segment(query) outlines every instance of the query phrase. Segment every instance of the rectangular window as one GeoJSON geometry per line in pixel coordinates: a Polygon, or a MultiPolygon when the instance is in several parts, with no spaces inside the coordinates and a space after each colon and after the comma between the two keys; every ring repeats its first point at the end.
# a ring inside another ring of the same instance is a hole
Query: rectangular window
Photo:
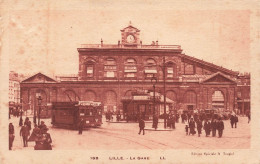
{"type": "Polygon", "coordinates": [[[115,65],[105,65],[104,68],[104,76],[110,78],[116,77],[116,72],[117,66],[115,65]]]}
{"type": "Polygon", "coordinates": [[[167,78],[173,78],[173,68],[172,67],[168,67],[167,70],[167,78]]]}
{"type": "Polygon", "coordinates": [[[115,75],[114,71],[109,71],[105,72],[105,77],[115,77],[115,75]]]}
{"type": "Polygon", "coordinates": [[[135,73],[127,73],[126,72],[125,77],[135,77],[135,73]]]}
{"type": "Polygon", "coordinates": [[[93,65],[89,65],[86,67],[87,73],[87,77],[93,77],[94,73],[94,69],[93,65]]]}
{"type": "Polygon", "coordinates": [[[152,76],[157,73],[157,69],[154,67],[146,67],[144,71],[145,72],[145,76],[148,78],[154,77],[152,76]]]}
{"type": "Polygon", "coordinates": [[[151,78],[155,75],[151,73],[147,73],[146,76],[147,78],[151,78]]]}

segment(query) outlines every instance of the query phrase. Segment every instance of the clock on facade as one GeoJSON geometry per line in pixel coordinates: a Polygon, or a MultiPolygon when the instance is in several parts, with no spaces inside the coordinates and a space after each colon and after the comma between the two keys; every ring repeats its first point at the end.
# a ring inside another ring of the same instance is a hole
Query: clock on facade
{"type": "Polygon", "coordinates": [[[130,34],[130,35],[127,36],[127,42],[129,43],[133,43],[135,41],[135,37],[134,36],[130,34]]]}

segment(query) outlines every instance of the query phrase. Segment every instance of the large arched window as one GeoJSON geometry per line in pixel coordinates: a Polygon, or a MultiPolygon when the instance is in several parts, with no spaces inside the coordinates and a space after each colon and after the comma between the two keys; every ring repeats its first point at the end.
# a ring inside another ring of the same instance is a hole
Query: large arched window
{"type": "Polygon", "coordinates": [[[63,101],[69,102],[72,101],[79,101],[80,99],[79,98],[74,91],[70,90],[67,90],[64,92],[63,101]]]}
{"type": "Polygon", "coordinates": [[[223,111],[224,107],[224,96],[222,92],[218,90],[214,92],[212,96],[212,107],[215,109],[222,109],[223,111]]]}
{"type": "Polygon", "coordinates": [[[96,93],[94,91],[88,90],[87,90],[84,95],[84,100],[89,101],[96,101],[96,93]]]}
{"type": "Polygon", "coordinates": [[[197,104],[197,97],[195,92],[193,91],[187,91],[184,96],[184,102],[187,106],[187,109],[190,110],[194,110],[196,108],[197,104]]]}
{"type": "Polygon", "coordinates": [[[104,64],[104,76],[110,78],[116,77],[116,73],[117,69],[116,62],[114,58],[107,58],[104,64]]]}
{"type": "Polygon", "coordinates": [[[156,73],[157,75],[157,69],[155,60],[151,58],[150,58],[146,60],[145,69],[145,77],[150,78],[154,76],[156,73]]]}
{"type": "Polygon", "coordinates": [[[125,77],[129,78],[134,77],[136,77],[137,69],[136,63],[135,59],[131,58],[128,58],[125,62],[125,66],[124,70],[125,74],[125,77]]]}
{"type": "Polygon", "coordinates": [[[175,92],[170,90],[171,91],[167,91],[166,93],[166,97],[170,99],[175,102],[177,101],[177,96],[175,92]]]}

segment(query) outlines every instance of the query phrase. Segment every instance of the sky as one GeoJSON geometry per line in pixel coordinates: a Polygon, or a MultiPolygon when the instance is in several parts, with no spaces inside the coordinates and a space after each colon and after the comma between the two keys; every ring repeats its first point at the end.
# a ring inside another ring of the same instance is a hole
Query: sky
{"type": "MultiPolygon", "coordinates": [[[[137,8],[129,6],[122,5],[103,7],[107,4],[91,3],[91,5],[77,1],[68,1],[72,4],[67,3],[62,5],[54,3],[50,4],[36,4],[32,2],[24,4],[15,3],[9,13],[8,23],[9,37],[8,53],[9,59],[9,69],[24,74],[33,74],[39,72],[46,73],[50,75],[63,74],[77,74],[79,62],[77,48],[82,44],[99,44],[102,37],[104,44],[116,44],[121,38],[120,30],[127,26],[131,20],[133,26],[141,30],[140,38],[144,44],[151,44],[152,41],[158,40],[160,45],[181,45],[183,52],[187,55],[195,57],[235,71],[246,72],[250,72],[249,62],[250,64],[250,10],[239,9],[235,10],[227,9],[194,9],[186,10],[175,7],[171,8],[154,4],[139,4],[137,8]]],[[[174,5],[170,3],[166,6],[174,5]]]]}

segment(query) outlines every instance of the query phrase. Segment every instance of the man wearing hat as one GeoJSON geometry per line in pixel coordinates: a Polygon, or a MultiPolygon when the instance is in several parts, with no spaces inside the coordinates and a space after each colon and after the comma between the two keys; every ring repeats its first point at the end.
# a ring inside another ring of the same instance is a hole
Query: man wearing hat
{"type": "Polygon", "coordinates": [[[204,124],[204,128],[206,135],[207,138],[210,134],[211,125],[209,121],[206,119],[204,124]]]}
{"type": "Polygon", "coordinates": [[[22,136],[23,140],[24,147],[28,147],[28,136],[30,135],[29,132],[30,134],[29,129],[27,125],[23,125],[21,128],[20,132],[20,136],[22,136]]]}
{"type": "Polygon", "coordinates": [[[189,123],[190,133],[191,134],[193,135],[196,134],[195,127],[195,122],[191,116],[189,123]]]}
{"type": "Polygon", "coordinates": [[[43,144],[44,146],[44,150],[52,150],[52,145],[51,147],[52,140],[50,134],[46,132],[49,130],[47,127],[45,127],[42,129],[42,133],[44,140],[43,144]]]}
{"type": "Polygon", "coordinates": [[[78,126],[78,131],[79,129],[78,134],[82,135],[83,130],[84,126],[84,121],[85,120],[81,119],[78,126]]]}
{"type": "Polygon", "coordinates": [[[221,138],[223,133],[224,127],[224,123],[220,117],[219,120],[217,123],[217,128],[219,136],[219,138],[221,138]]]}
{"type": "Polygon", "coordinates": [[[196,123],[197,123],[197,124],[198,137],[200,137],[200,135],[202,132],[201,133],[202,128],[203,124],[202,126],[202,122],[199,118],[196,123]]]}
{"type": "Polygon", "coordinates": [[[12,123],[9,123],[9,150],[12,150],[13,142],[15,137],[14,132],[14,127],[12,123]]]}
{"type": "Polygon", "coordinates": [[[143,136],[145,134],[144,130],[145,126],[145,123],[143,119],[141,117],[139,120],[139,134],[138,132],[139,136],[142,130],[143,132],[143,136]]]}
{"type": "Polygon", "coordinates": [[[43,131],[41,130],[48,127],[46,126],[44,121],[41,121],[41,124],[38,126],[41,131],[43,131]]]}

